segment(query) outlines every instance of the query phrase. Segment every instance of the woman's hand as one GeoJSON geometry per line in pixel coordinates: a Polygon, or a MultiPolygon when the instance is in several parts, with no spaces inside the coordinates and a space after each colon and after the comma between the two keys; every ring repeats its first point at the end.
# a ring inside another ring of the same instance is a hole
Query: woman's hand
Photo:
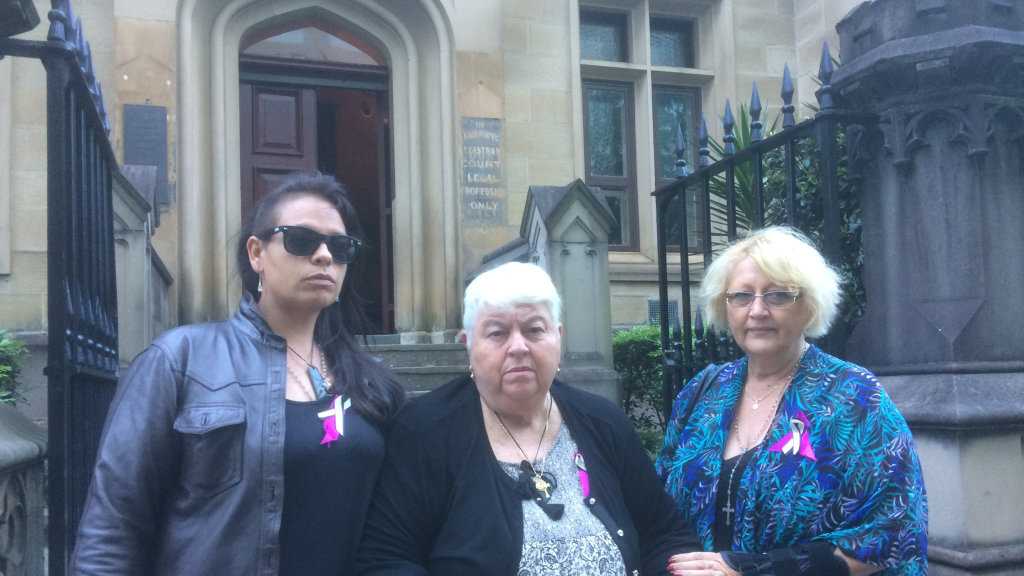
{"type": "Polygon", "coordinates": [[[731,569],[724,561],[720,553],[714,552],[694,552],[675,555],[669,558],[668,571],[674,576],[741,576],[738,572],[731,569]]]}

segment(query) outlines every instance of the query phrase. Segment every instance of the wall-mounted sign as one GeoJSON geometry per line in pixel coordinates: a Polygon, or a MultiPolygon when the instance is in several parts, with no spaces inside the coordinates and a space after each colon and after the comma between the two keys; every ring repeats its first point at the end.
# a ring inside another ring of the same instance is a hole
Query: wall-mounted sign
{"type": "Polygon", "coordinates": [[[463,206],[462,210],[464,223],[470,225],[506,225],[506,193],[503,187],[501,140],[502,134],[502,120],[493,118],[464,117],[462,122],[463,138],[463,172],[462,176],[463,206]]]}
{"type": "Polygon", "coordinates": [[[123,109],[124,164],[156,166],[157,170],[155,197],[150,199],[156,211],[156,204],[167,204],[173,201],[168,183],[167,165],[168,159],[167,124],[167,109],[161,106],[126,104],[123,109]]]}

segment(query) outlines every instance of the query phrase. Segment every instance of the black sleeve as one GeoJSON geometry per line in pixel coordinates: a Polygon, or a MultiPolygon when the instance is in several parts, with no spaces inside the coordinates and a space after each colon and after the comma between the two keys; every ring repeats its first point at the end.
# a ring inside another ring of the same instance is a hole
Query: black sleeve
{"type": "Polygon", "coordinates": [[[421,434],[397,420],[390,430],[387,452],[367,517],[357,557],[357,574],[364,575],[424,576],[429,574],[427,568],[430,545],[435,528],[433,520],[439,516],[435,504],[439,501],[432,488],[443,484],[444,472],[430,456],[433,451],[423,449],[421,434]],[[438,479],[432,483],[426,479],[438,479]]]}
{"type": "Polygon", "coordinates": [[[847,563],[835,554],[836,547],[827,542],[817,541],[784,548],[772,549],[765,553],[752,553],[725,551],[721,553],[724,561],[729,567],[745,576],[849,576],[850,572],[847,563]]]}
{"type": "Polygon", "coordinates": [[[666,492],[636,432],[623,415],[618,435],[622,466],[620,474],[621,492],[639,535],[640,546],[639,555],[643,575],[667,574],[668,559],[675,554],[700,550],[696,536],[686,526],[673,500],[666,492]]]}
{"type": "Polygon", "coordinates": [[[110,407],[98,450],[92,479],[79,526],[76,546],[71,561],[71,573],[80,576],[112,574],[139,575],[151,573],[157,532],[159,528],[163,500],[177,478],[180,447],[172,428],[177,410],[177,373],[165,351],[157,346],[150,346],[137,357],[121,377],[115,397],[110,407]]]}

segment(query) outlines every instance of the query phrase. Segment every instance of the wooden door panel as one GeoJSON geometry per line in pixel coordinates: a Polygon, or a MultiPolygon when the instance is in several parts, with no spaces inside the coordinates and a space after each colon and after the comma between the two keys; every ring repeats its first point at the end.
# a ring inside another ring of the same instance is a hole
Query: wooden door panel
{"type": "Polygon", "coordinates": [[[285,175],[297,171],[314,171],[317,167],[316,91],[311,88],[270,86],[244,82],[240,84],[241,157],[241,204],[243,219],[247,219],[254,205],[275,187],[285,175]]]}
{"type": "Polygon", "coordinates": [[[253,174],[254,198],[261,198],[273,191],[291,171],[289,170],[281,170],[266,168],[256,168],[253,174]]]}
{"type": "Polygon", "coordinates": [[[303,139],[303,123],[312,123],[313,118],[304,118],[303,109],[303,91],[299,89],[263,89],[257,86],[253,92],[255,117],[254,126],[257,130],[254,135],[254,153],[275,155],[302,156],[307,147],[303,139]]]}

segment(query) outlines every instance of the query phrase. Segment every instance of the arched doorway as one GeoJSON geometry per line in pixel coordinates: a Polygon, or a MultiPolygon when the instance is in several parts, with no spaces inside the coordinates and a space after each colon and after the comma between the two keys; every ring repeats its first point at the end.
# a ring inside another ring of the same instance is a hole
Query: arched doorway
{"type": "Polygon", "coordinates": [[[280,25],[278,32],[292,29],[293,22],[316,22],[329,31],[344,30],[386,58],[388,79],[393,237],[394,324],[402,342],[419,341],[459,325],[461,301],[460,234],[456,162],[454,52],[448,0],[178,0],[178,204],[180,276],[178,295],[179,318],[183,323],[223,318],[236,306],[242,291],[229,251],[242,223],[241,184],[240,56],[245,38],[254,31],[280,25]]]}
{"type": "Polygon", "coordinates": [[[239,58],[241,205],[243,222],[253,207],[284,176],[293,171],[319,171],[336,176],[349,191],[365,232],[366,248],[349,279],[367,303],[366,310],[377,334],[394,332],[393,244],[391,211],[393,196],[390,184],[389,80],[386,59],[372,46],[344,30],[315,20],[299,19],[281,25],[252,29],[242,39],[239,58]]]}

